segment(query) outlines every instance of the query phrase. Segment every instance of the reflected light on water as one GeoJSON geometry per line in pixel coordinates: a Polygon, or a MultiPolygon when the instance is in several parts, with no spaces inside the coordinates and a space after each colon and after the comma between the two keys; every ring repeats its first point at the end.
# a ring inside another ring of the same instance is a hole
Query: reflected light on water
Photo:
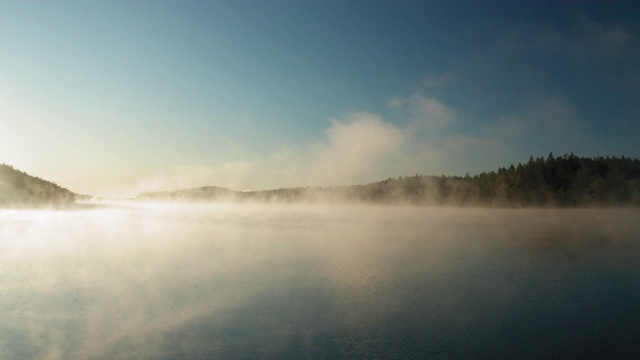
{"type": "Polygon", "coordinates": [[[514,211],[500,210],[328,206],[324,207],[235,205],[131,206],[115,204],[82,211],[12,210],[0,212],[0,319],[0,359],[130,358],[135,359],[182,358],[328,358],[442,358],[439,354],[481,358],[522,356],[524,350],[536,359],[551,355],[612,354],[616,344],[623,344],[628,354],[636,349],[638,310],[636,306],[640,291],[634,285],[640,273],[637,236],[640,232],[640,216],[637,210],[514,211]],[[594,345],[571,345],[584,336],[594,345]],[[583,313],[590,313],[590,323],[580,320],[583,313]],[[607,334],[619,334],[613,341],[607,334]]]}

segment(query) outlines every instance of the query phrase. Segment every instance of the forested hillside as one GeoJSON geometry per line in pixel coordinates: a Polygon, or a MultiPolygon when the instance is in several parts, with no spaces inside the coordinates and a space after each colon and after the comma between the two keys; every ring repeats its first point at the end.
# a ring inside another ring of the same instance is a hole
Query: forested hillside
{"type": "Polygon", "coordinates": [[[559,157],[550,154],[547,158],[531,158],[526,162],[472,176],[427,176],[419,175],[395,178],[364,185],[333,187],[307,187],[241,192],[215,187],[208,187],[170,192],[147,193],[137,196],[141,200],[200,201],[230,201],[305,202],[326,201],[337,202],[350,201],[395,204],[400,202],[421,205],[524,207],[530,206],[555,207],[588,206],[640,206],[640,160],[623,157],[580,158],[572,154],[559,157]]]}
{"type": "Polygon", "coordinates": [[[355,192],[359,198],[377,201],[392,202],[398,197],[411,202],[459,205],[488,205],[513,207],[530,206],[562,206],[617,205],[640,205],[640,160],[623,157],[613,157],[581,158],[572,154],[559,157],[550,154],[547,158],[530,158],[528,162],[510,166],[472,176],[424,176],[402,177],[362,186],[355,192]]]}
{"type": "Polygon", "coordinates": [[[75,198],[74,193],[51,182],[30,175],[15,169],[8,165],[0,164],[0,207],[13,206],[52,205],[73,203],[75,198]]]}

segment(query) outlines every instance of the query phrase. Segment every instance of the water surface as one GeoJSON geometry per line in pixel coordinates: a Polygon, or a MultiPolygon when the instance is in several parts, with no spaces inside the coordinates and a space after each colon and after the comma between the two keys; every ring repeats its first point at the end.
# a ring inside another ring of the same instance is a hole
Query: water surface
{"type": "Polygon", "coordinates": [[[560,359],[575,358],[638,359],[640,351],[640,211],[631,209],[530,210],[500,210],[397,207],[215,205],[207,206],[123,207],[76,211],[0,210],[0,359],[70,359],[113,358],[136,359],[332,359],[340,358],[397,359],[560,359]]]}

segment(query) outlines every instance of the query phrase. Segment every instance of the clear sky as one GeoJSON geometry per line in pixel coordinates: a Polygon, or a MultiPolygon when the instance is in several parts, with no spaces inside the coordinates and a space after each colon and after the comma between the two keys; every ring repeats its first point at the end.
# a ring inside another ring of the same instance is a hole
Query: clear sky
{"type": "Polygon", "coordinates": [[[574,153],[581,156],[640,156],[640,2],[500,1],[250,1],[0,1],[0,161],[80,193],[118,195],[210,185],[224,186],[240,190],[299,186],[365,183],[403,175],[473,174],[549,154],[574,153]]]}

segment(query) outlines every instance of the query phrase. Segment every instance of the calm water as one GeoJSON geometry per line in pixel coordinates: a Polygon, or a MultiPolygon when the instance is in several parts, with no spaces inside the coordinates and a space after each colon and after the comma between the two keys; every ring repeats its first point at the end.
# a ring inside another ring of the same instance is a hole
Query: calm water
{"type": "Polygon", "coordinates": [[[0,359],[214,359],[590,359],[640,359],[640,210],[499,210],[362,207],[244,206],[114,208],[78,211],[0,211],[0,359]]]}

